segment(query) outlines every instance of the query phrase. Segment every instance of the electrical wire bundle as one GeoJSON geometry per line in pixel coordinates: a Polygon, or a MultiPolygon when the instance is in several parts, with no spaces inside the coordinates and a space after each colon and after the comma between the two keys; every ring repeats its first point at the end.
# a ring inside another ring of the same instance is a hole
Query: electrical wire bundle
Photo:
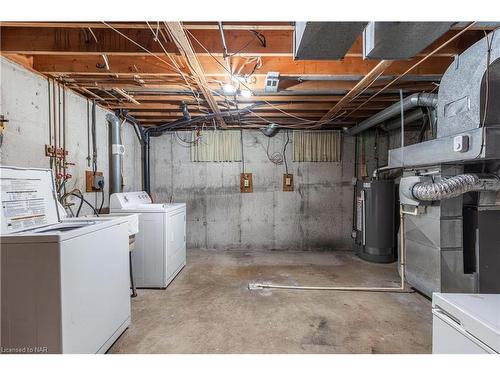
{"type": "Polygon", "coordinates": [[[270,137],[268,137],[268,139],[266,151],[267,156],[270,161],[276,165],[280,165],[283,164],[283,159],[284,161],[283,154],[279,152],[275,152],[271,154],[269,153],[270,143],[270,137]]]}
{"type": "Polygon", "coordinates": [[[285,172],[288,176],[288,166],[287,162],[286,153],[287,145],[288,145],[290,141],[289,132],[290,131],[286,130],[286,135],[287,139],[284,145],[283,152],[283,158],[285,166],[285,172]]]}
{"type": "Polygon", "coordinates": [[[80,213],[84,203],[86,203],[92,210],[97,217],[102,209],[104,199],[104,190],[102,188],[103,198],[98,212],[95,207],[89,202],[84,197],[82,192],[78,189],[74,189],[62,195],[59,201],[64,207],[68,207],[73,217],[78,217],[80,213]],[[66,199],[71,196],[77,197],[80,201],[76,214],[72,210],[70,204],[66,202],[66,199]]]}
{"type": "MultiPolygon", "coordinates": [[[[277,106],[265,100],[262,102],[283,114],[298,121],[285,125],[290,128],[298,127],[315,129],[334,120],[342,120],[350,116],[385,90],[436,53],[472,27],[476,22],[471,22],[467,26],[409,68],[403,73],[399,75],[393,80],[376,92],[350,112],[344,111],[332,118],[321,120],[313,120],[297,116],[283,110],[277,106]]],[[[228,99],[227,96],[221,94],[207,85],[200,82],[190,75],[183,72],[167,50],[159,37],[160,33],[165,43],[167,39],[164,34],[169,34],[167,24],[163,22],[165,29],[160,28],[160,22],[157,22],[156,31],[147,23],[153,35],[155,41],[159,43],[165,54],[170,60],[172,64],[155,54],[145,47],[132,39],[104,21],[100,21],[105,25],[143,50],[155,58],[166,64],[170,69],[179,74],[183,78],[195,97],[200,108],[199,93],[191,87],[196,84],[201,88],[208,91],[217,96],[223,96],[226,101],[236,106],[238,101],[228,99]]],[[[204,50],[219,65],[233,78],[233,72],[222,63],[187,29],[185,29],[186,34],[204,50]]],[[[249,113],[270,125],[271,121],[250,110],[249,113]]],[[[261,33],[254,33],[257,38],[265,48],[266,42],[261,33]]],[[[236,55],[247,47],[250,43],[237,50],[236,55]]],[[[244,87],[250,90],[250,88],[241,82],[244,87]]],[[[232,54],[229,54],[225,57],[230,58],[232,54]]],[[[369,86],[374,82],[371,82],[369,86]]]]}
{"type": "Polygon", "coordinates": [[[266,154],[268,158],[272,163],[276,165],[280,165],[285,164],[286,175],[287,173],[288,175],[288,166],[286,156],[286,150],[287,146],[289,143],[290,139],[288,130],[286,130],[286,141],[284,141],[284,144],[282,152],[275,152],[271,154],[270,153],[269,148],[270,150],[270,141],[271,137],[268,137],[267,143],[266,154]]]}
{"type": "MultiPolygon", "coordinates": [[[[171,69],[179,74],[183,78],[195,97],[199,99],[192,85],[195,84],[200,86],[217,96],[224,96],[225,100],[236,106],[237,106],[236,100],[231,100],[207,85],[196,80],[191,76],[183,72],[176,62],[170,55],[161,40],[159,39],[158,34],[164,34],[161,28],[157,27],[158,33],[147,23],[153,34],[155,41],[159,43],[167,57],[171,60],[172,64],[163,59],[121,32],[106,22],[102,21],[102,23],[146,52],[155,58],[161,61],[171,69]]],[[[262,101],[262,102],[274,109],[282,113],[286,116],[299,121],[293,124],[289,124],[286,126],[292,127],[318,124],[318,121],[299,117],[285,111],[268,101],[262,101]]],[[[233,73],[229,70],[188,30],[185,30],[188,35],[206,52],[232,77],[233,73]]],[[[267,123],[273,123],[250,109],[248,112],[258,118],[267,123]]],[[[243,83],[241,83],[245,88],[250,90],[250,88],[243,83]]],[[[331,121],[332,120],[327,120],[320,123],[322,123],[331,121]]]]}
{"type": "Polygon", "coordinates": [[[195,138],[191,140],[181,138],[177,131],[174,131],[177,140],[180,142],[181,146],[190,148],[191,147],[196,144],[200,142],[203,136],[203,133],[205,125],[203,122],[201,129],[199,128],[195,129],[196,134],[195,138]]]}

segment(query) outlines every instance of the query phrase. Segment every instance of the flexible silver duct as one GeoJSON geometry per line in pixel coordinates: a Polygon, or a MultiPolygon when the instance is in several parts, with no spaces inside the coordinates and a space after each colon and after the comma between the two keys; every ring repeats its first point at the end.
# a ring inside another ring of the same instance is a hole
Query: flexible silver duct
{"type": "MultiPolygon", "coordinates": [[[[400,114],[401,108],[401,102],[397,102],[387,108],[347,130],[347,134],[351,135],[355,135],[400,114]]],[[[416,93],[404,98],[402,102],[403,111],[406,111],[416,107],[436,107],[438,101],[437,94],[431,93],[416,93]]]]}
{"type": "Polygon", "coordinates": [[[415,198],[421,201],[434,201],[456,197],[468,192],[483,190],[496,190],[500,189],[500,184],[498,178],[481,178],[475,174],[463,174],[444,179],[438,182],[423,182],[415,184],[412,189],[412,193],[415,198]]]}

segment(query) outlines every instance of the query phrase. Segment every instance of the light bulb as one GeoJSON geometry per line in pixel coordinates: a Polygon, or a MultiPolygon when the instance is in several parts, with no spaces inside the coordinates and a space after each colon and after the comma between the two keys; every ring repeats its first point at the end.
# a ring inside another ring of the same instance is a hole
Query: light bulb
{"type": "Polygon", "coordinates": [[[240,95],[245,98],[249,98],[253,95],[251,90],[246,89],[244,89],[240,91],[240,95]]]}
{"type": "Polygon", "coordinates": [[[229,84],[224,84],[222,88],[225,95],[234,95],[236,93],[236,89],[233,85],[229,84]]]}

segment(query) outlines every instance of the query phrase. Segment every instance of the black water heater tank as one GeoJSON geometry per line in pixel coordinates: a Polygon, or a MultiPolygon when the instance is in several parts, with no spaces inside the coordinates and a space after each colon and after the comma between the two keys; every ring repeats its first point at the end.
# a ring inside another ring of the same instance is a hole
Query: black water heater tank
{"type": "Polygon", "coordinates": [[[355,244],[354,247],[356,254],[361,258],[368,261],[379,263],[389,263],[396,260],[396,249],[395,186],[394,181],[390,180],[358,180],[356,184],[356,202],[355,219],[353,235],[355,244]]]}

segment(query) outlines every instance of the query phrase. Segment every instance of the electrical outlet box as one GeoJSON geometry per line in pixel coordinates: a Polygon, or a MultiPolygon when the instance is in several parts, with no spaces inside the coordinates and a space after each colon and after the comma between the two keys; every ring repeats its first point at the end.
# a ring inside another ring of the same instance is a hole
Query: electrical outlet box
{"type": "Polygon", "coordinates": [[[454,137],[453,142],[453,148],[454,152],[467,152],[469,149],[469,136],[467,135],[459,135],[454,137]]]}
{"type": "Polygon", "coordinates": [[[283,174],[283,191],[288,192],[293,192],[294,190],[293,174],[283,174]]]}
{"type": "Polygon", "coordinates": [[[86,192],[96,192],[101,191],[103,186],[104,186],[104,179],[103,172],[97,172],[96,171],[95,176],[93,171],[85,171],[86,183],[86,192]]]}
{"type": "Polygon", "coordinates": [[[253,191],[252,173],[241,173],[240,178],[240,192],[243,193],[252,193],[253,191]]]}
{"type": "Polygon", "coordinates": [[[266,76],[265,84],[264,89],[265,92],[278,92],[279,80],[279,72],[268,72],[266,76]]]}
{"type": "Polygon", "coordinates": [[[93,178],[93,188],[98,190],[102,190],[104,187],[104,177],[101,175],[95,175],[93,178]]]}

